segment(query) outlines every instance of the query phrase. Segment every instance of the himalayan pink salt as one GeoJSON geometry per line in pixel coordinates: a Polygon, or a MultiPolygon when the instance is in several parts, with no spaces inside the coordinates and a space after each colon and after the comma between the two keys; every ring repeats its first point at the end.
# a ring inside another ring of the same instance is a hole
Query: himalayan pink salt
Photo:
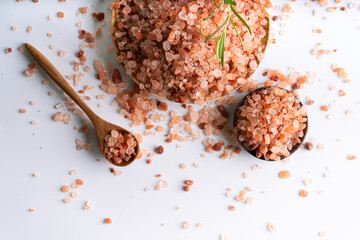
{"type": "MultiPolygon", "coordinates": [[[[216,41],[205,42],[206,38],[200,34],[200,25],[204,30],[204,34],[209,35],[213,32],[222,24],[223,20],[220,16],[227,14],[228,8],[223,4],[216,16],[205,21],[203,19],[212,14],[216,7],[212,0],[198,0],[194,1],[182,0],[175,1],[163,0],[154,0],[144,1],[140,0],[128,1],[116,0],[114,4],[117,29],[114,34],[116,38],[116,46],[119,52],[118,61],[124,66],[127,73],[140,81],[139,86],[141,90],[147,90],[161,96],[178,102],[185,103],[189,101],[200,103],[227,95],[240,86],[245,84],[247,78],[256,70],[265,50],[264,39],[267,34],[266,30],[268,23],[266,19],[264,9],[272,4],[267,0],[243,0],[233,7],[247,21],[254,34],[249,32],[242,22],[236,17],[232,18],[244,42],[244,50],[242,50],[241,43],[232,27],[226,28],[226,37],[224,67],[221,66],[221,62],[216,59],[216,41]]],[[[213,37],[220,36],[221,31],[213,37]]],[[[247,88],[253,84],[247,83],[247,88]]]]}
{"type": "Polygon", "coordinates": [[[106,158],[116,164],[119,164],[124,161],[128,161],[135,157],[136,155],[136,149],[137,143],[133,135],[128,133],[124,133],[119,132],[116,130],[112,130],[109,135],[106,136],[104,140],[105,141],[104,152],[106,156],[106,158]]]}
{"type": "Polygon", "coordinates": [[[262,158],[266,160],[279,160],[290,155],[290,151],[297,145],[301,143],[300,139],[304,137],[307,124],[307,113],[305,108],[293,93],[281,88],[275,87],[263,88],[248,95],[244,100],[243,104],[237,108],[236,115],[236,120],[234,130],[239,140],[245,148],[251,151],[255,151],[258,158],[262,158]]]}

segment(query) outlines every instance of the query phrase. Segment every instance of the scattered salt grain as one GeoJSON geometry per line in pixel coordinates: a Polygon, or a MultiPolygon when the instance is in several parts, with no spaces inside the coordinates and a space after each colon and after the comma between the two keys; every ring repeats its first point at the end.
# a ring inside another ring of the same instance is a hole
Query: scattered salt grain
{"type": "Polygon", "coordinates": [[[200,222],[196,224],[196,227],[200,228],[203,227],[204,224],[200,222]]]}
{"type": "Polygon", "coordinates": [[[157,185],[160,189],[163,188],[167,188],[168,186],[168,181],[164,179],[163,179],[159,181],[157,185]]]}
{"type": "Polygon", "coordinates": [[[59,51],[58,55],[61,57],[64,57],[67,53],[67,51],[61,50],[63,51],[59,51]]]}
{"type": "Polygon", "coordinates": [[[248,203],[248,205],[253,203],[254,201],[254,197],[248,197],[245,202],[247,205],[248,203]]]}
{"type": "Polygon", "coordinates": [[[220,240],[228,240],[228,236],[225,234],[221,234],[220,236],[220,240]]]}
{"type": "Polygon", "coordinates": [[[184,229],[188,229],[190,226],[190,222],[184,222],[182,225],[182,226],[184,229]]]}
{"type": "Polygon", "coordinates": [[[299,196],[302,197],[307,197],[308,195],[308,191],[307,191],[303,189],[302,188],[299,192],[299,196]]]}
{"type": "Polygon", "coordinates": [[[274,233],[278,231],[278,227],[273,223],[269,223],[267,226],[267,229],[272,233],[274,233]]]}
{"type": "Polygon", "coordinates": [[[33,26],[29,26],[27,29],[27,32],[30,33],[33,31],[33,26]]]}
{"type": "Polygon", "coordinates": [[[77,192],[73,192],[70,194],[72,198],[77,198],[78,197],[78,193],[77,192]]]}
{"type": "Polygon", "coordinates": [[[312,185],[313,184],[313,180],[311,179],[305,179],[304,182],[305,185],[308,186],[312,185]]]}
{"type": "Polygon", "coordinates": [[[93,206],[93,202],[89,201],[86,201],[85,203],[84,210],[91,210],[89,209],[93,206]]]}

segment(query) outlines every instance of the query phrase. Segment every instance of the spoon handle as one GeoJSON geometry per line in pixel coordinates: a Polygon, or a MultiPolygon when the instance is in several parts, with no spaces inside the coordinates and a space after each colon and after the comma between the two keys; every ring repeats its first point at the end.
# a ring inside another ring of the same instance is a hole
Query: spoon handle
{"type": "Polygon", "coordinates": [[[28,50],[36,61],[46,72],[55,83],[71,98],[76,102],[78,106],[80,106],[83,111],[85,112],[92,122],[95,122],[97,116],[81,98],[73,89],[59,72],[46,57],[33,46],[31,44],[27,43],[25,45],[28,50]]]}

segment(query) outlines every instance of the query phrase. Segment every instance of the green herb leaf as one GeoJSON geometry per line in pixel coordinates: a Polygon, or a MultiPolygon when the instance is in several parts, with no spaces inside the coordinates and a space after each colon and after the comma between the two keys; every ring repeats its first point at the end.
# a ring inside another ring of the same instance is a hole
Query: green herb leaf
{"type": "MultiPolygon", "coordinates": [[[[220,4],[219,5],[213,13],[209,16],[203,19],[204,21],[209,19],[215,15],[220,8],[223,2],[223,0],[221,0],[220,4]]],[[[214,1],[215,3],[215,0],[214,1]]]]}
{"type": "Polygon", "coordinates": [[[231,17],[230,16],[230,20],[234,29],[238,36],[240,40],[242,48],[243,51],[244,49],[244,47],[242,39],[239,33],[236,28],[234,23],[231,17]]]}
{"type": "MultiPolygon", "coordinates": [[[[216,53],[216,59],[219,60],[220,58],[220,51],[221,39],[217,42],[216,53]]],[[[222,38],[222,35],[221,36],[222,38]]]]}
{"type": "Polygon", "coordinates": [[[229,15],[219,28],[212,33],[207,39],[208,40],[205,40],[206,43],[209,39],[210,38],[216,34],[217,32],[223,28],[229,19],[229,16],[231,15],[229,15]]]}
{"type": "Polygon", "coordinates": [[[220,38],[221,37],[213,38],[209,37],[204,34],[203,31],[202,27],[200,25],[200,30],[202,35],[206,38],[210,40],[216,40],[220,38]]]}
{"type": "Polygon", "coordinates": [[[230,5],[230,7],[232,11],[243,23],[248,29],[250,33],[251,35],[252,33],[252,32],[249,26],[245,20],[240,16],[232,5],[230,5]]]}
{"type": "Polygon", "coordinates": [[[218,40],[216,48],[216,59],[219,60],[220,58],[222,67],[224,67],[224,55],[225,49],[226,31],[226,27],[227,29],[229,19],[236,33],[240,40],[242,48],[242,50],[244,50],[244,46],[243,41],[240,34],[237,29],[231,16],[231,12],[233,12],[241,21],[247,28],[251,35],[253,33],[252,32],[249,26],[245,20],[238,13],[233,6],[237,5],[236,4],[235,0],[221,0],[219,6],[216,5],[216,0],[213,0],[214,5],[218,6],[217,7],[213,13],[209,16],[203,19],[203,20],[207,20],[214,16],[218,11],[224,2],[224,5],[228,5],[229,9],[229,12],[227,17],[225,21],[212,33],[208,36],[205,35],[201,26],[200,27],[201,34],[206,38],[205,43],[210,40],[218,40]],[[226,25],[225,29],[224,30],[221,35],[221,36],[214,38],[216,37],[212,37],[221,30],[226,25]]]}
{"type": "Polygon", "coordinates": [[[229,1],[230,5],[236,5],[236,3],[234,1],[230,0],[229,1]]]}
{"type": "Polygon", "coordinates": [[[217,46],[216,55],[217,59],[221,59],[221,63],[223,68],[224,66],[224,49],[225,45],[226,31],[224,31],[221,36],[219,41],[218,42],[217,46]]]}

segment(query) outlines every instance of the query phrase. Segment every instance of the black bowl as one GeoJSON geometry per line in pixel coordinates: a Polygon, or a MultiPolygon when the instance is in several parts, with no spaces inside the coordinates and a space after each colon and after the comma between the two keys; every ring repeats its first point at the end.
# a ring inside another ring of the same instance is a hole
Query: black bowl
{"type": "MultiPolygon", "coordinates": [[[[233,123],[233,127],[235,127],[238,119],[237,116],[238,108],[242,105],[243,105],[246,98],[254,93],[258,92],[265,89],[276,88],[278,88],[286,91],[290,93],[292,93],[292,91],[282,88],[274,86],[270,86],[268,87],[264,87],[258,88],[253,91],[249,93],[241,100],[237,106],[235,111],[233,123]]],[[[290,154],[288,157],[298,150],[304,141],[306,137],[308,130],[308,115],[306,115],[307,120],[305,129],[303,130],[304,134],[300,139],[300,143],[295,144],[293,147],[290,151],[289,150],[290,154]]],[[[239,135],[235,133],[236,136],[239,143],[243,149],[244,149],[253,156],[258,159],[266,161],[275,161],[273,160],[266,160],[263,155],[259,158],[256,156],[256,152],[257,148],[253,149],[249,149],[243,145],[243,143],[239,140],[238,136],[239,135]]],[[[295,97],[299,102],[301,106],[304,106],[302,102],[297,98],[295,97]]],[[[281,160],[288,158],[284,156],[280,156],[281,160]]]]}

